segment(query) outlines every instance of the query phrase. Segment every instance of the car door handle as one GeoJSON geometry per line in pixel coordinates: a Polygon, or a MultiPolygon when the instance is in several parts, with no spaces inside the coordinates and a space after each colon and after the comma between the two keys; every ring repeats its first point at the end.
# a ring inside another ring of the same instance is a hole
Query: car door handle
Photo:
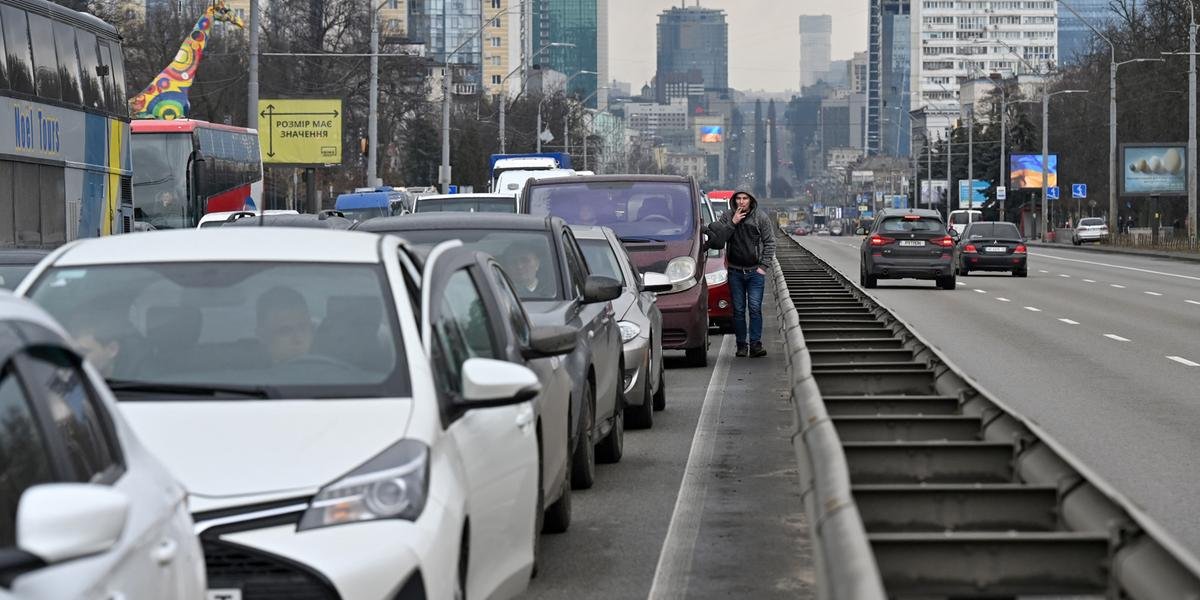
{"type": "Polygon", "coordinates": [[[533,410],[527,409],[522,411],[516,416],[515,422],[518,428],[523,429],[531,425],[534,419],[534,415],[533,410]]]}
{"type": "Polygon", "coordinates": [[[161,566],[166,565],[172,562],[176,557],[178,549],[178,543],[170,539],[165,539],[159,543],[153,552],[153,559],[161,566]]]}

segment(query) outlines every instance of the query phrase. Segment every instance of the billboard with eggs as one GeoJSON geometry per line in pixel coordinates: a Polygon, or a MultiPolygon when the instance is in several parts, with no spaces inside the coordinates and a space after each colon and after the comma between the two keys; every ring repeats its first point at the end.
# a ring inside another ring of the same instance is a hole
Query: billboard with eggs
{"type": "Polygon", "coordinates": [[[1121,175],[1120,195],[1125,196],[1182,195],[1187,194],[1187,148],[1185,143],[1177,144],[1126,144],[1121,147],[1121,175]]]}
{"type": "Polygon", "coordinates": [[[723,126],[700,126],[700,143],[721,143],[723,140],[723,126]]]}

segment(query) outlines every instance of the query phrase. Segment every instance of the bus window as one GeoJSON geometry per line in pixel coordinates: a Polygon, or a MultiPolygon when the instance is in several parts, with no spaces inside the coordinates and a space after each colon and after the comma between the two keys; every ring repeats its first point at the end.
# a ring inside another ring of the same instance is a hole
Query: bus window
{"type": "Polygon", "coordinates": [[[113,84],[113,65],[111,48],[109,43],[105,41],[99,41],[100,52],[99,57],[102,68],[107,66],[107,71],[105,75],[101,76],[101,87],[105,100],[105,104],[108,109],[113,112],[118,112],[120,108],[117,103],[116,96],[113,84]]]}
{"type": "Polygon", "coordinates": [[[7,62],[5,59],[5,37],[3,31],[3,27],[0,27],[0,89],[7,90],[9,87],[9,83],[6,71],[5,63],[7,62]]]}
{"type": "Polygon", "coordinates": [[[76,33],[81,67],[81,88],[84,106],[94,109],[105,109],[104,97],[98,74],[99,57],[96,37],[93,33],[78,29],[76,33]]]}
{"type": "Polygon", "coordinates": [[[10,87],[13,91],[32,94],[34,90],[26,16],[24,11],[9,5],[2,5],[0,9],[0,23],[3,27],[6,47],[6,62],[10,87]]]}
{"type": "Polygon", "coordinates": [[[114,81],[114,87],[116,98],[116,112],[124,116],[128,116],[128,101],[126,93],[126,81],[123,60],[123,55],[119,48],[112,54],[112,74],[114,81]]]}
{"type": "Polygon", "coordinates": [[[74,28],[63,22],[55,22],[53,26],[53,32],[58,59],[58,73],[60,82],[62,101],[77,105],[82,104],[80,85],[79,59],[75,44],[74,28]]]}
{"type": "Polygon", "coordinates": [[[34,68],[36,93],[41,98],[55,100],[61,100],[61,86],[58,73],[58,64],[54,42],[53,28],[49,19],[37,14],[29,14],[29,28],[34,68]]]}

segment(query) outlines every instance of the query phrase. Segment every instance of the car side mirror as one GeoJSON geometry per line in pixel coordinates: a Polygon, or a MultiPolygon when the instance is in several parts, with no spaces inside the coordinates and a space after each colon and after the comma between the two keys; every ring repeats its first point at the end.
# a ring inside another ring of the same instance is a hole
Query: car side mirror
{"type": "Polygon", "coordinates": [[[22,494],[18,507],[16,522],[18,548],[37,557],[47,565],[108,551],[117,543],[125,528],[130,508],[130,501],[124,494],[104,485],[73,483],[52,483],[31,487],[22,494]]]}
{"type": "Polygon", "coordinates": [[[856,229],[856,235],[866,235],[867,232],[865,228],[861,227],[860,227],[856,229]]]}
{"type": "Polygon", "coordinates": [[[959,233],[956,229],[952,228],[951,228],[949,232],[950,237],[955,240],[957,240],[961,237],[959,233]]]}
{"type": "Polygon", "coordinates": [[[610,301],[618,298],[621,294],[623,287],[621,283],[614,279],[608,277],[597,275],[590,275],[585,281],[583,299],[584,304],[590,304],[610,301]]]}
{"type": "Polygon", "coordinates": [[[483,408],[515,404],[532,399],[541,391],[541,385],[536,374],[525,366],[505,361],[481,358],[471,358],[464,361],[461,376],[462,400],[466,408],[483,408]]]}
{"type": "Polygon", "coordinates": [[[573,327],[563,326],[540,326],[532,329],[528,346],[522,353],[526,359],[543,358],[568,354],[575,349],[579,330],[573,327]]]}
{"type": "Polygon", "coordinates": [[[643,274],[643,290],[655,293],[662,293],[670,291],[673,286],[670,280],[665,274],[654,272],[647,272],[643,274]]]}

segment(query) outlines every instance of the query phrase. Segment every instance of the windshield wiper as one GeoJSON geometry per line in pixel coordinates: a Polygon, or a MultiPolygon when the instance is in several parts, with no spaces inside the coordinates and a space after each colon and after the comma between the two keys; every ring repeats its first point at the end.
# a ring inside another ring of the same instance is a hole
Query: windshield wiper
{"type": "Polygon", "coordinates": [[[665,242],[666,240],[654,237],[638,236],[620,236],[619,238],[621,242],[640,243],[658,243],[665,242]]]}
{"type": "Polygon", "coordinates": [[[280,397],[275,389],[267,386],[224,384],[201,385],[197,384],[182,384],[111,379],[107,383],[114,393],[134,393],[213,397],[234,396],[269,399],[280,397]]]}

